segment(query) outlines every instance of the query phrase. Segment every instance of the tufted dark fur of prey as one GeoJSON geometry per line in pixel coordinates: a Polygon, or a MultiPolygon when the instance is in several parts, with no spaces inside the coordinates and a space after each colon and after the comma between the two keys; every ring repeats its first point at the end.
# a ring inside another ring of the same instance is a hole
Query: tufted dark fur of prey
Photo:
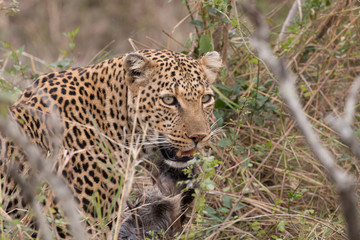
{"type": "MultiPolygon", "coordinates": [[[[160,166],[158,175],[164,179],[177,179],[179,175],[172,175],[188,165],[197,149],[203,147],[211,136],[210,123],[214,102],[211,84],[215,81],[221,62],[218,52],[211,52],[199,59],[167,50],[142,50],[85,67],[72,68],[64,71],[41,75],[24,91],[17,102],[9,108],[9,116],[15,120],[23,133],[42,150],[44,155],[55,159],[54,171],[62,177],[72,192],[79,209],[87,220],[89,226],[99,226],[99,222],[105,222],[105,227],[101,227],[104,237],[94,236],[94,228],[88,227],[89,238],[99,239],[109,237],[119,204],[120,180],[124,173],[124,164],[131,152],[129,151],[133,128],[137,136],[145,135],[139,159],[144,158],[160,166]],[[60,134],[54,136],[55,129],[49,122],[49,114],[57,114],[60,119],[58,126],[60,134]],[[60,153],[53,157],[56,142],[53,137],[61,139],[60,153]]],[[[22,209],[29,209],[28,205],[22,196],[19,188],[8,173],[11,166],[15,166],[19,175],[29,177],[33,174],[28,163],[19,146],[0,133],[0,161],[1,189],[3,198],[2,207],[12,218],[20,218],[24,216],[22,209]]],[[[175,221],[174,215],[179,215],[179,202],[174,194],[170,194],[156,185],[142,196],[151,196],[142,202],[159,203],[158,207],[146,207],[141,214],[154,213],[155,209],[159,209],[159,214],[168,214],[166,221],[175,221]],[[177,211],[167,211],[172,208],[177,211]]],[[[144,224],[139,228],[148,231],[166,230],[169,224],[154,227],[144,219],[144,224]]],[[[58,230],[54,236],[62,238],[71,238],[71,234],[61,226],[55,226],[58,230]]],[[[52,215],[61,214],[55,197],[50,205],[55,211],[52,215]]]]}

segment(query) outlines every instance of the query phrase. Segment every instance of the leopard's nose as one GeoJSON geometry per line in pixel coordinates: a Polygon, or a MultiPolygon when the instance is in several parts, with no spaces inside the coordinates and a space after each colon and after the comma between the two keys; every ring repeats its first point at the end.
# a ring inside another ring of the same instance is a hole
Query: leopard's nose
{"type": "Polygon", "coordinates": [[[202,141],[207,135],[203,134],[194,134],[196,135],[191,135],[190,138],[191,139],[196,143],[198,143],[202,141]]]}

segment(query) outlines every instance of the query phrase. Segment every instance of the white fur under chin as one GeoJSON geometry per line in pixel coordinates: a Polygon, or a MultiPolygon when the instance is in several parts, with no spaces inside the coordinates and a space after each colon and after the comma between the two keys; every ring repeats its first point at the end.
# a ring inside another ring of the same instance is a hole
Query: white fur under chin
{"type": "Polygon", "coordinates": [[[178,162],[169,160],[165,160],[165,163],[169,165],[170,167],[177,168],[184,168],[190,165],[189,161],[187,162],[178,162]]]}

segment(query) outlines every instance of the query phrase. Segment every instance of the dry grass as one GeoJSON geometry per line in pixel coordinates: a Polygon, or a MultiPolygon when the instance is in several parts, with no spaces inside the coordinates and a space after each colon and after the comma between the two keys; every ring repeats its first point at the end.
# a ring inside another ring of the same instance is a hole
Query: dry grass
{"type": "MultiPolygon", "coordinates": [[[[226,41],[230,44],[217,50],[223,51],[225,47],[232,50],[228,62],[227,75],[222,79],[224,83],[234,83],[238,81],[245,86],[241,95],[247,103],[245,114],[236,115],[232,114],[232,119],[225,128],[223,134],[216,139],[215,143],[227,138],[233,140],[224,148],[213,146],[214,154],[223,164],[217,170],[217,175],[214,179],[217,184],[215,190],[206,193],[207,203],[217,209],[223,207],[221,200],[225,193],[233,199],[233,208],[237,204],[243,208],[233,212],[231,216],[227,213],[223,215],[227,221],[216,221],[214,217],[205,217],[209,228],[213,228],[213,233],[208,234],[208,239],[247,239],[270,239],[274,238],[287,239],[345,239],[344,224],[339,207],[338,197],[328,180],[322,167],[312,154],[303,138],[296,128],[294,123],[284,110],[285,106],[279,98],[276,85],[272,81],[272,77],[262,64],[258,64],[247,47],[246,37],[241,36],[239,41],[226,41]],[[239,137],[235,141],[231,135],[232,131],[239,137]],[[262,105],[261,101],[265,96],[267,103],[262,105]],[[240,154],[236,152],[240,147],[244,149],[240,154]]],[[[339,165],[346,170],[358,177],[358,168],[357,163],[348,150],[337,138],[332,129],[324,123],[324,117],[331,112],[338,114],[342,112],[348,89],[359,70],[358,61],[359,44],[357,43],[359,22],[358,7],[355,1],[337,1],[339,2],[323,9],[303,9],[304,22],[297,26],[277,50],[277,54],[289,59],[289,65],[297,75],[297,84],[305,110],[325,144],[337,158],[339,165]],[[312,11],[315,15],[310,19],[309,15],[312,11]]],[[[199,234],[203,234],[204,228],[199,228],[199,234]]],[[[274,39],[278,28],[274,28],[274,39]]]]}

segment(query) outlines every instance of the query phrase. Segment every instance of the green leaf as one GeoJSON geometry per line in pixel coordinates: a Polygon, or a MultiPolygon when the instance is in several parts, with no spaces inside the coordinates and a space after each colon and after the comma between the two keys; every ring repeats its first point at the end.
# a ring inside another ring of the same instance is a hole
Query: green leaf
{"type": "MultiPolygon", "coordinates": [[[[216,122],[218,127],[221,127],[222,126],[224,122],[224,117],[223,119],[224,113],[221,111],[217,111],[215,112],[214,113],[214,114],[216,118],[216,122]]],[[[216,102],[215,103],[216,105],[216,102]]]]}
{"type": "Polygon", "coordinates": [[[230,197],[227,195],[223,195],[222,200],[222,205],[227,208],[230,209],[232,208],[232,201],[231,197],[230,197]]]}
{"type": "Polygon", "coordinates": [[[211,40],[209,36],[207,35],[202,35],[200,38],[199,45],[201,53],[203,54],[213,50],[213,45],[211,40]]]}
{"type": "Polygon", "coordinates": [[[186,49],[187,48],[190,48],[192,44],[192,42],[190,38],[187,38],[187,39],[184,45],[186,49]]]}
{"type": "Polygon", "coordinates": [[[3,47],[5,47],[7,49],[11,49],[11,47],[9,43],[2,41],[0,41],[3,47]]]}
{"type": "Polygon", "coordinates": [[[252,224],[251,226],[252,230],[257,231],[261,229],[261,227],[260,227],[258,222],[257,221],[253,223],[252,224]]]}
{"type": "Polygon", "coordinates": [[[200,195],[196,205],[195,207],[195,211],[198,211],[204,208],[205,204],[205,195],[200,195]]]}
{"type": "Polygon", "coordinates": [[[214,190],[216,185],[217,184],[213,181],[209,179],[205,179],[204,181],[200,183],[200,187],[203,189],[210,190],[214,190]]]}
{"type": "Polygon", "coordinates": [[[202,29],[203,25],[202,21],[198,20],[193,20],[189,23],[195,26],[201,27],[202,29]]]}
{"type": "Polygon", "coordinates": [[[217,213],[217,211],[213,208],[209,206],[206,206],[204,212],[205,214],[210,215],[216,215],[217,213]]]}
{"type": "Polygon", "coordinates": [[[75,47],[75,43],[69,43],[69,48],[72,50],[74,50],[75,47]]]}
{"type": "Polygon", "coordinates": [[[229,138],[224,138],[218,141],[218,146],[220,147],[224,147],[228,146],[232,144],[232,140],[229,138]]]}
{"type": "Polygon", "coordinates": [[[203,211],[206,216],[216,220],[222,220],[218,215],[216,210],[209,206],[206,206],[204,210],[205,211],[203,211]]]}
{"type": "Polygon", "coordinates": [[[350,160],[351,159],[350,155],[349,155],[345,153],[343,154],[342,155],[339,159],[339,161],[343,161],[350,160]]]}
{"type": "Polygon", "coordinates": [[[23,45],[19,48],[18,52],[18,56],[22,55],[22,54],[24,50],[24,45],[23,45]]]}
{"type": "Polygon", "coordinates": [[[259,237],[266,234],[267,233],[263,230],[260,230],[256,236],[259,237]]]}
{"type": "Polygon", "coordinates": [[[284,232],[285,231],[285,227],[287,224],[287,222],[285,221],[280,221],[277,226],[277,227],[280,232],[284,232]]]}
{"type": "Polygon", "coordinates": [[[223,207],[221,207],[217,209],[217,211],[225,215],[227,213],[231,210],[230,209],[223,207]]]}
{"type": "Polygon", "coordinates": [[[73,34],[74,38],[76,36],[79,30],[79,28],[78,26],[73,34]]]}
{"type": "Polygon", "coordinates": [[[233,92],[233,88],[229,86],[222,84],[214,84],[214,86],[215,86],[225,94],[229,94],[233,92]]]}
{"type": "Polygon", "coordinates": [[[15,60],[18,60],[18,57],[15,51],[12,51],[11,54],[11,58],[15,60]]]}
{"type": "Polygon", "coordinates": [[[242,205],[240,204],[235,207],[235,211],[239,210],[245,207],[245,205],[242,205]]]}
{"type": "Polygon", "coordinates": [[[215,9],[210,7],[207,9],[208,13],[209,13],[213,15],[218,15],[218,11],[215,9]]]}

